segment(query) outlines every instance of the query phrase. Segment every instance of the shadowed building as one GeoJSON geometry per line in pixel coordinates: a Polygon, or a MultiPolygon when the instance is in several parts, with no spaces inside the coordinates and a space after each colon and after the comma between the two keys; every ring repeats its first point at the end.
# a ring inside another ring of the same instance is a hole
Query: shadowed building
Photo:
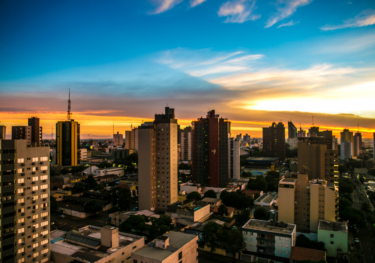
{"type": "Polygon", "coordinates": [[[2,125],[0,125],[0,139],[6,139],[6,126],[2,125]]]}
{"type": "Polygon", "coordinates": [[[31,127],[29,126],[12,126],[12,140],[26,140],[27,144],[31,145],[31,127]]]}
{"type": "Polygon", "coordinates": [[[227,185],[229,174],[229,142],[228,138],[230,138],[231,123],[223,118],[219,118],[219,115],[215,115],[215,110],[213,110],[208,112],[206,118],[201,117],[196,121],[192,121],[192,174],[194,183],[204,184],[205,186],[224,187],[227,185]]]}
{"type": "Polygon", "coordinates": [[[155,114],[155,118],[154,122],[147,122],[138,127],[139,139],[139,148],[138,152],[139,160],[138,168],[139,182],[139,210],[148,209],[152,211],[157,210],[166,210],[168,205],[178,201],[178,163],[177,140],[178,133],[177,128],[177,121],[173,108],[165,107],[165,114],[155,114]]]}
{"type": "Polygon", "coordinates": [[[189,163],[191,163],[192,157],[192,129],[190,126],[180,130],[179,135],[181,142],[180,140],[181,151],[181,155],[180,160],[182,161],[186,161],[189,163]]]}
{"type": "Polygon", "coordinates": [[[56,127],[56,157],[57,155],[56,161],[57,165],[64,166],[77,166],[80,161],[80,151],[79,147],[80,139],[80,125],[77,121],[71,120],[66,121],[61,121],[57,122],[56,127]]]}
{"type": "Polygon", "coordinates": [[[42,141],[42,127],[40,126],[40,122],[39,118],[33,117],[28,119],[28,126],[31,127],[31,143],[35,145],[36,144],[40,144],[42,141]]]}
{"type": "Polygon", "coordinates": [[[296,138],[297,136],[297,129],[295,125],[290,121],[289,123],[288,121],[288,138],[296,138]]]}
{"type": "Polygon", "coordinates": [[[281,161],[285,161],[285,128],[283,123],[279,122],[278,124],[274,123],[270,127],[266,128],[263,128],[263,151],[265,156],[268,157],[278,157],[281,161]]]}
{"type": "Polygon", "coordinates": [[[116,135],[115,133],[113,136],[114,140],[113,145],[118,146],[122,146],[123,144],[123,136],[121,133],[120,135],[118,131],[116,135]]]}

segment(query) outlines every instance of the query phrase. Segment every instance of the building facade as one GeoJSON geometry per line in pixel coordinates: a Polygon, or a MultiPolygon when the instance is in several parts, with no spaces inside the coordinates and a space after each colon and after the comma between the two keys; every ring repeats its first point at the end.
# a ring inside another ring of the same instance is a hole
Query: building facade
{"type": "Polygon", "coordinates": [[[297,129],[295,125],[290,121],[288,121],[288,136],[289,140],[291,138],[296,138],[297,136],[297,129]]]}
{"type": "Polygon", "coordinates": [[[352,158],[352,148],[353,144],[349,141],[342,141],[340,145],[340,156],[341,160],[346,160],[352,158]]]}
{"type": "Polygon", "coordinates": [[[304,137],[306,137],[306,132],[304,129],[303,131],[301,127],[300,129],[297,133],[297,137],[299,138],[304,137]]]}
{"type": "Polygon", "coordinates": [[[229,150],[230,152],[230,158],[229,163],[230,169],[229,178],[232,179],[240,179],[240,168],[241,170],[240,163],[240,145],[241,147],[240,141],[234,138],[228,138],[229,142],[228,142],[230,146],[229,150]]]}
{"type": "Polygon", "coordinates": [[[307,174],[297,174],[297,178],[285,178],[279,181],[278,212],[278,217],[280,222],[296,224],[298,232],[309,233],[317,233],[319,220],[324,220],[337,221],[338,217],[338,187],[331,183],[329,183],[325,180],[319,180],[315,179],[309,181],[307,174]]]}
{"type": "Polygon", "coordinates": [[[173,108],[165,107],[165,114],[155,114],[155,118],[154,122],[148,122],[141,125],[138,130],[139,134],[139,147],[138,151],[139,159],[138,169],[139,183],[139,209],[148,209],[152,211],[156,210],[166,210],[168,205],[178,201],[178,167],[177,138],[178,134],[177,129],[177,121],[173,108]]]}
{"type": "Polygon", "coordinates": [[[139,141],[138,137],[139,133],[138,128],[134,128],[129,131],[125,131],[125,149],[130,150],[134,150],[138,151],[138,145],[139,141]]]}
{"type": "Polygon", "coordinates": [[[28,119],[28,126],[31,127],[31,143],[35,145],[36,144],[40,144],[42,141],[42,128],[40,125],[40,119],[35,117],[33,117],[28,119]]]}
{"type": "Polygon", "coordinates": [[[6,126],[2,125],[0,125],[0,139],[4,139],[5,141],[6,137],[6,126]]]}
{"type": "Polygon", "coordinates": [[[243,141],[250,145],[251,141],[251,136],[247,134],[245,136],[244,134],[243,141]]]}
{"type": "Polygon", "coordinates": [[[49,181],[49,146],[39,145],[28,145],[26,140],[0,140],[0,154],[1,160],[0,171],[2,183],[1,190],[1,219],[2,233],[0,240],[1,262],[5,263],[22,262],[39,262],[41,263],[50,262],[50,234],[49,181]]]}
{"type": "Polygon", "coordinates": [[[213,110],[208,112],[206,118],[201,117],[196,121],[192,121],[192,172],[193,182],[215,187],[227,185],[229,174],[229,143],[228,138],[230,138],[231,123],[215,114],[215,110],[213,110]]]}
{"type": "Polygon", "coordinates": [[[80,162],[80,151],[79,147],[80,141],[80,125],[77,121],[71,120],[66,121],[61,121],[57,122],[56,127],[56,161],[57,165],[64,166],[77,166],[80,162]]]}
{"type": "Polygon", "coordinates": [[[285,128],[283,123],[279,122],[278,124],[274,123],[270,127],[266,128],[263,128],[263,151],[265,156],[268,157],[278,157],[281,161],[285,161],[285,128]]]}
{"type": "Polygon", "coordinates": [[[359,157],[362,151],[362,137],[361,133],[357,132],[353,137],[353,157],[359,157]]]}
{"type": "Polygon", "coordinates": [[[113,136],[113,142],[114,140],[113,145],[116,146],[122,146],[124,142],[123,140],[123,136],[121,133],[120,135],[118,131],[116,135],[115,133],[113,136]]]}
{"type": "Polygon", "coordinates": [[[333,257],[337,258],[339,254],[347,254],[349,250],[348,233],[349,235],[348,226],[348,222],[337,222],[325,220],[319,220],[317,241],[325,243],[325,248],[327,251],[327,257],[333,257]]]}
{"type": "Polygon", "coordinates": [[[26,140],[27,144],[31,144],[31,136],[32,138],[31,127],[29,126],[12,126],[12,140],[26,140]]]}
{"type": "Polygon", "coordinates": [[[191,127],[187,127],[181,130],[180,131],[180,142],[181,152],[180,161],[187,161],[189,164],[192,160],[192,129],[191,127]]]}

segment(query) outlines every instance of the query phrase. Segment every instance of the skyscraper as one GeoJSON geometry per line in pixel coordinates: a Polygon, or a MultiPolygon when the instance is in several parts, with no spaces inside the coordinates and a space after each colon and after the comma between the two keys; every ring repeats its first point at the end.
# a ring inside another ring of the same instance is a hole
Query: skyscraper
{"type": "Polygon", "coordinates": [[[129,131],[125,131],[125,149],[132,150],[137,150],[138,152],[138,145],[139,141],[138,137],[139,131],[138,133],[138,128],[133,128],[129,131]]]}
{"type": "Polygon", "coordinates": [[[274,123],[270,127],[266,128],[267,127],[263,128],[263,151],[265,156],[268,157],[278,157],[281,161],[285,161],[285,128],[283,123],[279,122],[278,124],[274,123]]]}
{"type": "Polygon", "coordinates": [[[113,145],[118,146],[122,146],[123,144],[123,136],[121,133],[120,135],[118,131],[117,134],[115,134],[113,135],[114,141],[113,145]]]}
{"type": "Polygon", "coordinates": [[[295,125],[290,121],[288,121],[288,137],[289,139],[294,138],[298,137],[297,136],[297,129],[295,125]]]}
{"type": "Polygon", "coordinates": [[[68,121],[58,121],[56,124],[56,161],[57,165],[64,166],[77,166],[80,161],[80,152],[79,148],[80,140],[80,124],[72,119],[70,119],[71,113],[71,109],[70,92],[69,90],[68,111],[68,121]]]}
{"type": "Polygon", "coordinates": [[[2,234],[0,238],[0,248],[1,262],[7,263],[10,262],[39,262],[41,263],[50,262],[50,241],[49,186],[49,146],[37,145],[31,146],[27,144],[26,140],[0,140],[0,153],[2,161],[2,166],[0,166],[0,175],[2,180],[1,193],[1,211],[0,215],[2,230],[2,234]]]}
{"type": "Polygon", "coordinates": [[[40,122],[39,118],[35,117],[33,117],[28,119],[28,126],[32,127],[31,128],[31,144],[35,145],[36,144],[40,144],[42,141],[42,127],[40,126],[40,122]]]}
{"type": "Polygon", "coordinates": [[[343,142],[348,141],[352,143],[353,143],[353,132],[350,132],[349,129],[344,129],[343,132],[340,133],[341,137],[340,138],[340,142],[343,142]]]}
{"type": "Polygon", "coordinates": [[[12,126],[12,140],[26,140],[27,144],[30,145],[31,143],[31,127],[29,126],[12,126]]]}
{"type": "Polygon", "coordinates": [[[192,129],[190,126],[185,128],[179,131],[180,135],[181,145],[180,143],[181,151],[181,155],[180,160],[182,161],[186,161],[189,163],[191,163],[192,159],[192,129]]]}
{"type": "Polygon", "coordinates": [[[306,131],[304,130],[302,130],[301,126],[300,129],[297,134],[298,139],[299,138],[306,137],[306,131]]]}
{"type": "Polygon", "coordinates": [[[375,133],[373,133],[373,158],[375,161],[375,133]]]}
{"type": "Polygon", "coordinates": [[[362,137],[361,133],[357,132],[353,137],[353,156],[357,157],[361,154],[362,148],[362,137]]]}
{"type": "Polygon", "coordinates": [[[319,127],[315,126],[312,126],[309,130],[309,137],[317,137],[319,134],[319,127]]]}
{"type": "Polygon", "coordinates": [[[231,123],[225,119],[219,117],[219,115],[215,115],[215,110],[211,110],[207,114],[206,118],[201,117],[196,121],[192,121],[192,172],[193,182],[215,187],[224,187],[228,184],[229,164],[229,151],[228,138],[230,138],[231,123]]]}
{"type": "Polygon", "coordinates": [[[234,138],[229,138],[230,148],[230,169],[229,178],[232,179],[240,179],[240,141],[234,138]]]}
{"type": "Polygon", "coordinates": [[[168,205],[178,201],[178,167],[177,138],[178,134],[177,127],[177,121],[173,108],[165,107],[165,114],[155,114],[155,118],[154,122],[147,122],[138,127],[139,137],[139,147],[138,151],[139,159],[138,169],[139,179],[139,209],[162,210],[166,210],[168,205]]]}
{"type": "Polygon", "coordinates": [[[331,182],[337,181],[339,176],[338,165],[339,165],[338,156],[338,151],[336,150],[328,149],[327,145],[324,137],[307,137],[305,138],[299,138],[298,147],[298,170],[300,173],[304,173],[308,174],[309,180],[316,179],[322,179],[331,182]]]}
{"type": "Polygon", "coordinates": [[[6,126],[2,125],[0,125],[0,139],[6,139],[6,126]]]}
{"type": "Polygon", "coordinates": [[[341,160],[346,160],[352,158],[352,154],[353,150],[352,149],[353,143],[352,143],[349,141],[342,141],[340,145],[340,152],[341,160]]]}

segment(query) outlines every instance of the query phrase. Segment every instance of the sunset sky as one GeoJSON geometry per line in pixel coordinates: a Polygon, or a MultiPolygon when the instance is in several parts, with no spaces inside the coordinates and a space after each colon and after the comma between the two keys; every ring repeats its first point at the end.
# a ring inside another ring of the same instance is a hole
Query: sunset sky
{"type": "Polygon", "coordinates": [[[337,136],[344,127],[357,132],[357,124],[364,137],[370,138],[375,130],[375,0],[141,0],[124,0],[98,1],[94,0],[34,1],[18,0],[0,2],[0,125],[6,125],[9,136],[11,126],[27,125],[27,118],[37,116],[41,119],[45,139],[49,139],[56,121],[66,119],[68,93],[71,88],[73,118],[81,124],[81,138],[108,138],[112,136],[112,126],[115,121],[115,131],[120,133],[153,118],[155,113],[162,113],[166,105],[175,108],[176,116],[183,127],[212,109],[232,122],[232,135],[240,133],[261,137],[261,129],[275,122],[292,120],[298,128],[308,129],[312,124],[312,115],[316,126],[334,131],[337,136]]]}

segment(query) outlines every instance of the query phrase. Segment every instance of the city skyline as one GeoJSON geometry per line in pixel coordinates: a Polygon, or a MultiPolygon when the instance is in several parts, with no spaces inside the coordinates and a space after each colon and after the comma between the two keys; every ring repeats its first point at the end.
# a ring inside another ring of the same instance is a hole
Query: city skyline
{"type": "Polygon", "coordinates": [[[0,99],[1,125],[12,126],[24,125],[27,118],[34,116],[40,117],[45,139],[49,138],[56,121],[66,120],[68,88],[72,90],[72,118],[80,122],[82,129],[82,138],[112,138],[112,122],[115,121],[115,132],[123,132],[152,119],[157,110],[168,105],[176,109],[176,116],[183,128],[212,109],[231,121],[233,134],[248,133],[252,136],[261,137],[262,127],[268,127],[273,122],[292,120],[297,128],[307,129],[313,124],[310,116],[314,116],[314,124],[323,130],[330,129],[336,137],[345,127],[357,132],[357,124],[364,138],[371,138],[375,128],[375,113],[372,103],[375,93],[375,25],[375,7],[372,1],[330,1],[329,5],[319,0],[264,1],[242,0],[152,0],[104,3],[89,1],[54,3],[44,1],[33,3],[24,2],[21,7],[13,2],[6,3],[0,11],[1,19],[0,31],[6,39],[0,45],[0,54],[3,59],[0,65],[0,99]]]}

